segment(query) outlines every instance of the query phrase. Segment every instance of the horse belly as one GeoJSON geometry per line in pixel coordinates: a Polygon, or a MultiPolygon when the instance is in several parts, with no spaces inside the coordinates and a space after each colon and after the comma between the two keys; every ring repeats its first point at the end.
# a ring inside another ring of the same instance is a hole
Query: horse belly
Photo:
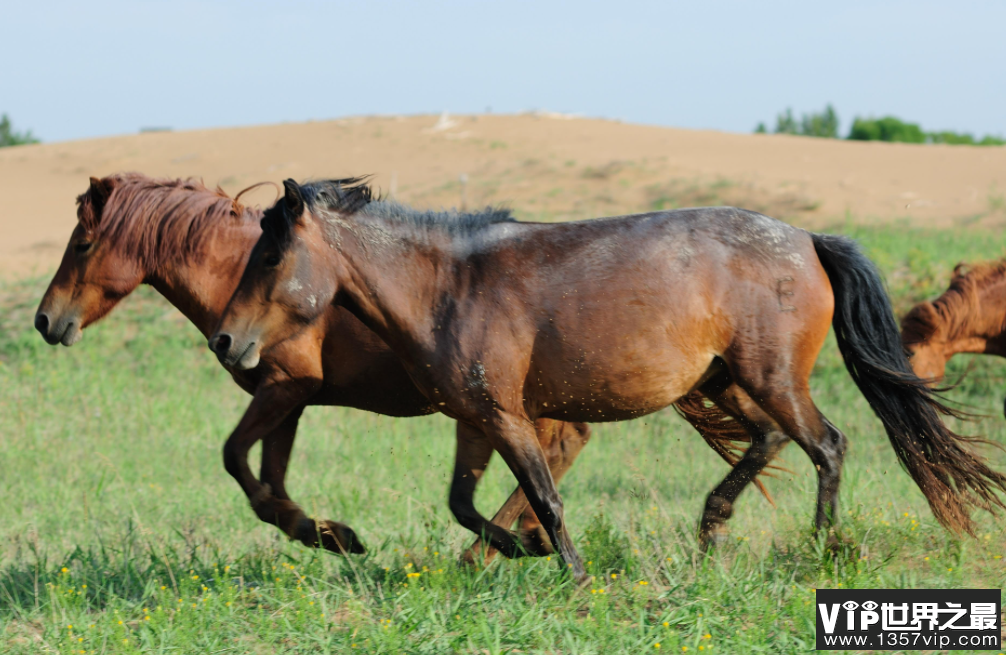
{"type": "Polygon", "coordinates": [[[679,348],[668,345],[656,346],[648,344],[643,347],[610,347],[604,352],[554,350],[532,368],[539,372],[533,375],[527,390],[530,402],[539,408],[541,416],[563,420],[586,421],[616,421],[634,418],[662,409],[690,391],[704,376],[716,354],[704,348],[679,348]]]}

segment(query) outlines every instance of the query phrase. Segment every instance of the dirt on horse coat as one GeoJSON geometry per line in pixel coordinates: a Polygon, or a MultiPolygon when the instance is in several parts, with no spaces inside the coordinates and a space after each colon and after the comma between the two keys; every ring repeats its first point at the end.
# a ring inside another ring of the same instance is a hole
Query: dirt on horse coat
{"type": "MultiPolygon", "coordinates": [[[[78,198],[78,224],[72,233],[60,266],[40,304],[34,324],[50,344],[72,345],[82,337],[82,330],[105,315],[141,283],[150,284],[208,336],[214,328],[238,282],[248,256],[260,233],[261,211],[239,202],[194,180],[156,180],[137,174],[123,174],[92,180],[89,189],[78,198]]],[[[380,339],[347,310],[331,306],[311,329],[264,354],[261,365],[253,370],[228,369],[238,384],[255,397],[224,448],[227,467],[243,487],[259,516],[309,545],[351,551],[362,548],[351,529],[338,522],[307,520],[285,490],[285,476],[299,418],[306,405],[341,405],[393,416],[419,416],[435,411],[428,399],[417,390],[398,359],[380,339]],[[247,463],[247,452],[259,438],[264,442],[260,477],[256,480],[247,463]]],[[[588,425],[541,419],[534,425],[556,481],[566,472],[591,435],[588,425]]],[[[493,519],[507,528],[523,513],[523,530],[537,530],[539,524],[518,487],[493,519]]],[[[727,461],[736,461],[739,446],[732,425],[706,420],[708,440],[727,461]]],[[[681,411],[701,416],[703,401],[700,395],[681,411]]],[[[465,555],[471,560],[480,546],[478,541],[465,555]]]]}
{"type": "Polygon", "coordinates": [[[557,548],[578,579],[586,574],[564,526],[562,504],[532,429],[534,419],[609,421],[638,417],[665,407],[697,388],[747,428],[752,444],[738,464],[709,496],[699,530],[704,545],[720,534],[739,493],[791,438],[807,452],[819,473],[817,528],[834,519],[845,438],[817,409],[809,396],[809,375],[832,321],[850,373],[883,422],[899,457],[925,494],[938,519],[952,529],[972,530],[969,508],[1002,505],[995,492],[1004,488],[1006,480],[965,449],[964,439],[945,428],[938,414],[949,412],[911,371],[880,275],[850,239],[808,233],[762,215],[733,208],[707,208],[558,224],[500,222],[492,213],[438,215],[371,199],[370,189],[354,180],[313,182],[302,187],[288,179],[284,198],[264,214],[262,235],[210,344],[224,364],[240,368],[255,366],[261,352],[311,324],[331,303],[346,307],[393,348],[420,390],[443,412],[474,429],[460,439],[450,503],[457,519],[509,556],[557,548]],[[507,461],[540,518],[552,544],[531,544],[488,522],[474,509],[473,494],[482,469],[494,448],[507,461]]]}

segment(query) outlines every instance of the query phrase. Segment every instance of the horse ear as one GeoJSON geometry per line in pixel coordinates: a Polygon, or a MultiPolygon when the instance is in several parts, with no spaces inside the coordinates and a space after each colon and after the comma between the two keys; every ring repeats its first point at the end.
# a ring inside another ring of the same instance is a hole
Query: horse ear
{"type": "Polygon", "coordinates": [[[100,179],[95,177],[89,177],[90,186],[87,191],[77,197],[78,214],[78,221],[88,230],[96,229],[100,222],[104,207],[114,188],[113,178],[100,179]]]}
{"type": "Polygon", "coordinates": [[[95,177],[90,177],[90,187],[89,191],[91,198],[96,210],[100,211],[110,196],[114,186],[111,178],[100,179],[95,177]]]}
{"type": "Polygon", "coordinates": [[[296,180],[288,179],[284,181],[285,194],[282,201],[289,216],[291,216],[295,221],[299,222],[304,211],[304,201],[302,191],[296,180]]]}

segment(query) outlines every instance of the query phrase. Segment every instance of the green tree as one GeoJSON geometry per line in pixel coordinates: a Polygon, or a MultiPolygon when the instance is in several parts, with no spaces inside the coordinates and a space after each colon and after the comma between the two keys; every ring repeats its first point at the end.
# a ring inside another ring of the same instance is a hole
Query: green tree
{"type": "Polygon", "coordinates": [[[888,116],[877,119],[871,119],[855,118],[848,139],[853,140],[916,143],[925,143],[927,139],[919,125],[905,122],[893,116],[888,116]]]}
{"type": "Polygon", "coordinates": [[[7,114],[5,112],[0,118],[0,147],[37,143],[40,141],[34,137],[30,131],[20,132],[15,131],[7,114]]]}
{"type": "Polygon", "coordinates": [[[927,140],[932,143],[936,143],[956,145],[968,145],[997,146],[1006,144],[1006,140],[991,135],[987,135],[979,140],[968,133],[958,133],[950,131],[940,131],[927,133],[927,140]]]}
{"type": "Polygon", "coordinates": [[[777,115],[775,134],[799,134],[799,126],[796,120],[794,119],[791,108],[787,108],[785,111],[777,115]]]}
{"type": "Polygon", "coordinates": [[[933,143],[956,144],[973,145],[975,141],[971,134],[965,133],[957,133],[950,131],[942,131],[928,133],[928,140],[933,143]]]}
{"type": "MultiPolygon", "coordinates": [[[[777,115],[774,133],[830,138],[838,138],[839,119],[832,105],[828,104],[823,111],[803,115],[799,120],[794,117],[792,109],[788,108],[777,115]]],[[[764,123],[759,123],[754,132],[763,134],[767,131],[764,123]]]]}
{"type": "Polygon", "coordinates": [[[801,123],[801,135],[825,138],[838,138],[839,120],[833,106],[829,103],[822,112],[818,113],[804,114],[801,123]]]}

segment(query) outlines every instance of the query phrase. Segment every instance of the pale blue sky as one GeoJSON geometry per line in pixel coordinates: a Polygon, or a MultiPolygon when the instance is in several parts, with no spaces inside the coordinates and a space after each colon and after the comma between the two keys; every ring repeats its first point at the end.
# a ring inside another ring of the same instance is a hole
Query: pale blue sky
{"type": "Polygon", "coordinates": [[[136,132],[146,125],[179,129],[271,123],[375,113],[504,112],[544,109],[649,124],[746,132],[790,105],[797,114],[834,103],[846,132],[853,115],[896,115],[928,128],[1006,134],[1006,2],[995,0],[968,2],[770,2],[496,2],[150,2],[4,2],[0,54],[0,110],[47,141],[136,132]]]}

